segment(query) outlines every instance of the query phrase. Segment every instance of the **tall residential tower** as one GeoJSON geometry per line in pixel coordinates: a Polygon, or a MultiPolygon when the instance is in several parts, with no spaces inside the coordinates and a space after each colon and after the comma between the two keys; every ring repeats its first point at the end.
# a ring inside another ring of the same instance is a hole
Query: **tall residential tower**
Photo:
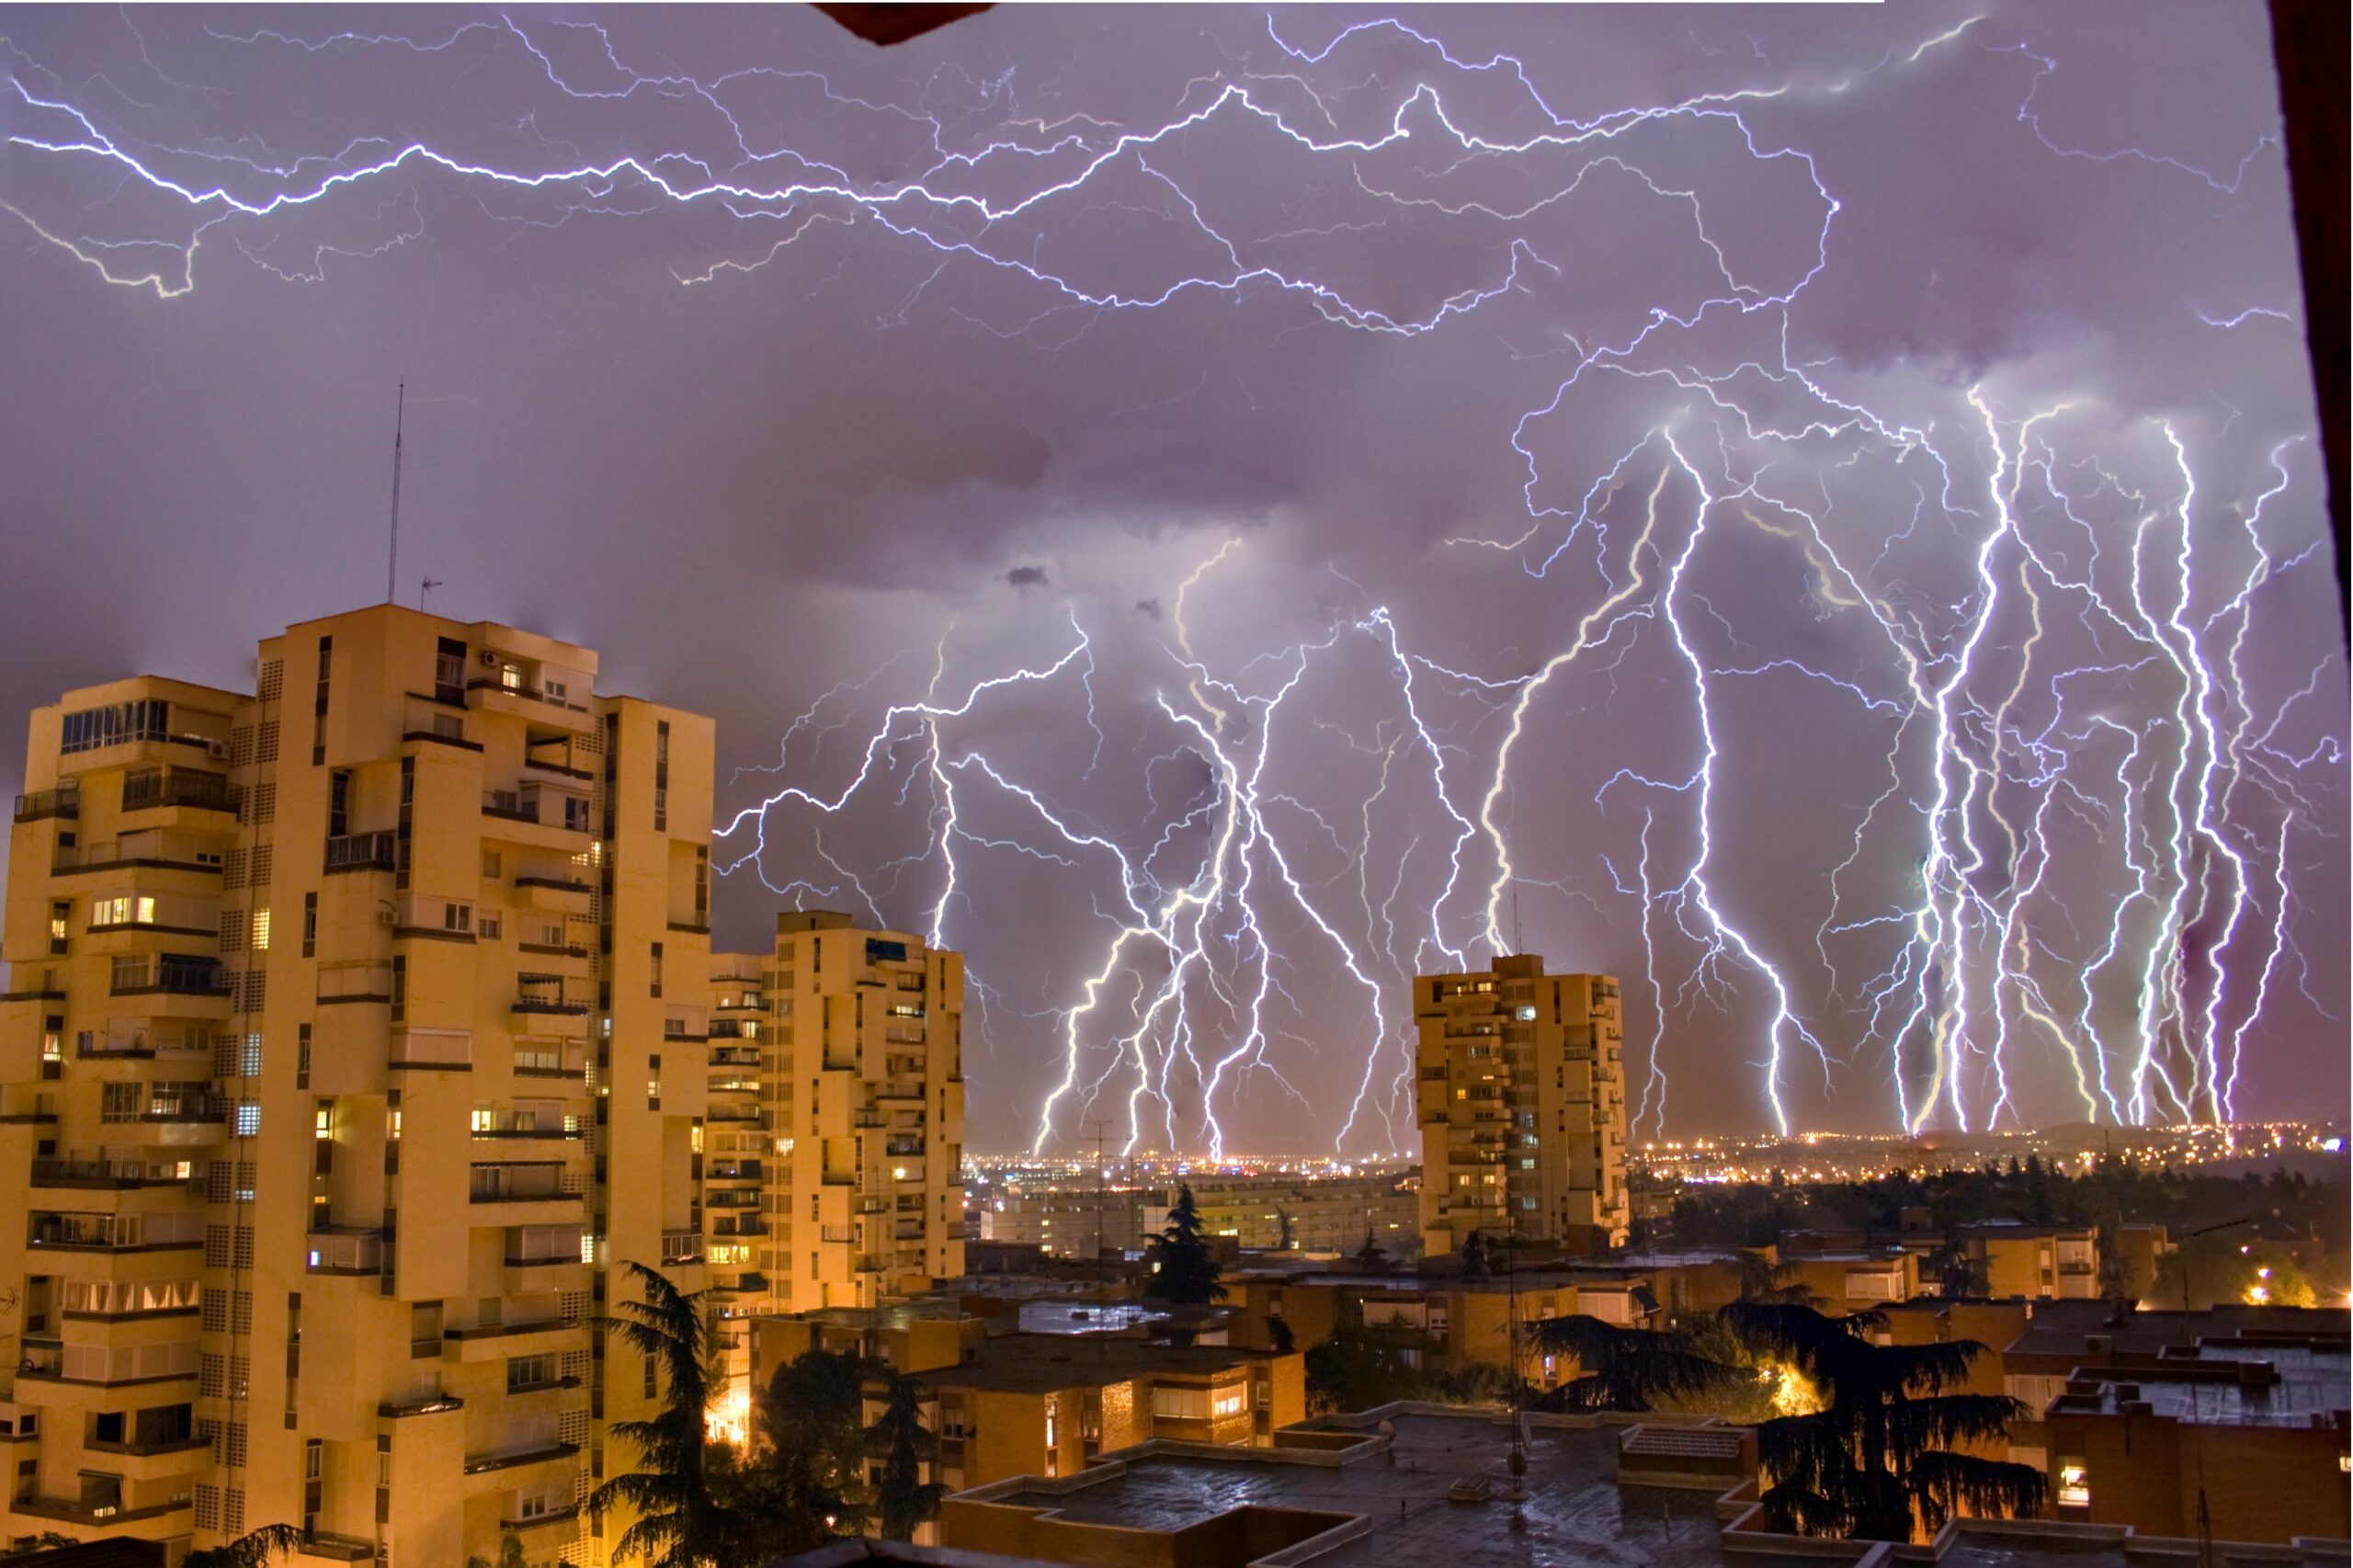
{"type": "Polygon", "coordinates": [[[1422,1231],[1427,1253],[1458,1251],[1473,1231],[1553,1244],[1571,1252],[1597,1252],[1625,1242],[1628,1220],[1624,1154],[1626,1118],[1620,1062],[1621,1015],[1618,983],[1612,977],[1587,974],[1545,975],[1540,957],[1499,955],[1485,971],[1423,976],[1415,981],[1418,1081],[1417,1119],[1423,1130],[1422,1231]]]}
{"type": "Polygon", "coordinates": [[[0,1538],[45,1530],[211,1544],[267,1523],[303,1527],[324,1554],[420,1565],[495,1557],[512,1534],[532,1562],[596,1557],[580,1502],[603,1466],[607,1426],[647,1413],[655,1390],[632,1355],[601,1355],[590,1321],[635,1290],[620,1263],[659,1265],[687,1290],[701,1287],[711,728],[707,719],[595,691],[592,651],[492,623],[459,623],[387,606],[304,623],[262,642],[250,697],[146,676],[77,691],[32,716],[0,936],[0,1193],[25,1210],[0,1223],[0,1385],[16,1483],[0,1500],[0,1538]]]}

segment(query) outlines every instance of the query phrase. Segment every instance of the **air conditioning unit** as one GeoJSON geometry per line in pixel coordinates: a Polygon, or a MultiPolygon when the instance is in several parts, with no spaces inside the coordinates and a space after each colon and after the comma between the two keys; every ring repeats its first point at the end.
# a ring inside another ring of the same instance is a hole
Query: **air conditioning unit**
{"type": "Polygon", "coordinates": [[[207,739],[204,744],[208,756],[215,760],[225,760],[229,755],[229,744],[224,741],[214,739],[207,739]]]}
{"type": "Polygon", "coordinates": [[[399,923],[397,912],[389,907],[380,907],[377,911],[377,920],[380,925],[388,927],[395,927],[399,923]]]}
{"type": "Polygon", "coordinates": [[[483,666],[493,668],[498,667],[502,662],[501,656],[495,652],[486,649],[480,653],[480,662],[483,666]]]}

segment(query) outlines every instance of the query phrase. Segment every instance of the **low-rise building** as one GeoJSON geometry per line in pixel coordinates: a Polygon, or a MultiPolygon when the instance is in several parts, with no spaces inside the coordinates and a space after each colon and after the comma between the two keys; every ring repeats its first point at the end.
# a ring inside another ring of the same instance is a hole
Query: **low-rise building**
{"type": "Polygon", "coordinates": [[[1115,1335],[1074,1335],[1015,1334],[984,1340],[958,1363],[917,1371],[926,1425],[938,1435],[938,1479],[953,1489],[983,1485],[1015,1475],[1074,1475],[1103,1453],[1157,1438],[1245,1449],[1271,1446],[1276,1431],[1305,1418],[1304,1356],[1223,1346],[1170,1345],[1115,1335]]]}
{"type": "Polygon", "coordinates": [[[2343,1334],[2290,1345],[2268,1336],[2172,1347],[2154,1356],[2131,1356],[2072,1378],[2045,1412],[2051,1512],[2059,1519],[2128,1526],[2143,1534],[2287,1543],[2306,1537],[2340,1540],[2347,1535],[2348,1362],[2343,1334]]]}
{"type": "Polygon", "coordinates": [[[2039,1224],[2012,1221],[1991,1221],[1959,1228],[1954,1236],[1967,1257],[1979,1267],[1986,1295],[1998,1298],[2011,1296],[2052,1300],[2095,1300],[2102,1294],[2097,1272],[2099,1238],[2097,1227],[2039,1224]]]}

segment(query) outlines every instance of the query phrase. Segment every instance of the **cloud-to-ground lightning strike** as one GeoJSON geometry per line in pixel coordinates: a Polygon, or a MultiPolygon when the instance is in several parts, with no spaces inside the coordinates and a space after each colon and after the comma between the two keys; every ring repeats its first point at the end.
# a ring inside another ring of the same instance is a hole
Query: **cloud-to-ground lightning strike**
{"type": "MultiPolygon", "coordinates": [[[[1398,601],[1360,593],[1299,640],[1248,645],[1188,620],[1257,549],[1243,537],[1187,556],[1157,672],[1131,706],[1142,807],[1122,825],[1074,803],[1117,759],[1096,686],[1101,627],[1071,608],[1026,663],[956,679],[944,637],[919,694],[876,704],[890,666],[820,698],[719,833],[721,864],[796,901],[842,894],[938,944],[987,915],[997,859],[1067,884],[1089,912],[1088,936],[1022,1019],[1054,1062],[1033,1143],[1067,1143],[1106,1099],[1120,1108],[1127,1146],[1225,1150],[1245,1097],[1293,1103],[1345,1153],[1402,1149],[1415,1137],[1411,976],[1508,950],[1514,894],[1594,880],[1523,845],[1522,826],[1569,799],[1534,744],[1566,712],[1628,694],[1660,728],[1641,756],[1592,769],[1590,862],[1647,972],[1638,1123],[1664,1132],[1682,1020],[1705,1008],[1735,1019],[1761,1115],[1788,1131],[1794,1092],[1912,1129],[2028,1119],[2017,1076],[2037,1056],[2088,1119],[2228,1118],[2266,1013],[2298,971],[2299,845],[2341,814],[2343,737],[2300,709],[2317,689],[2276,690],[2243,657],[2268,593],[2314,554],[2278,517],[2315,482],[2308,446],[2275,446],[2250,489],[2225,441],[2197,448],[2164,420],[2109,420],[2097,386],[2063,398],[1975,383],[1929,415],[1789,347],[1848,207],[1813,153],[1763,127],[1764,105],[1856,87],[1776,81],[1574,117],[1554,109],[1520,58],[1468,54],[1395,19],[1355,21],[1313,49],[1266,30],[1267,74],[1237,65],[1126,121],[1022,111],[1012,79],[975,85],[962,115],[839,94],[815,72],[753,64],[712,78],[633,69],[602,25],[500,17],[433,35],[209,33],[206,50],[346,62],[374,52],[529,65],[534,89],[624,117],[662,106],[699,131],[621,119],[620,150],[545,165],[448,146],[393,122],[342,144],[258,153],[165,136],[0,39],[0,165],[139,196],[145,232],[116,203],[63,204],[0,179],[0,210],[109,283],[172,301],[239,256],[288,283],[313,283],[426,235],[424,183],[540,205],[551,220],[724,214],[745,244],[647,286],[723,290],[839,233],[903,249],[926,268],[903,308],[965,276],[1019,291],[1010,325],[963,318],[999,337],[1218,297],[1292,301],[1302,330],[1368,334],[1380,349],[1578,295],[1560,216],[1605,183],[1656,208],[1692,255],[1640,308],[1552,327],[1547,393],[1487,441],[1514,473],[1527,515],[1433,556],[1472,592],[1539,595],[1561,637],[1533,658],[1425,642],[1398,601]],[[1790,682],[1859,751],[1815,904],[1776,910],[1743,883],[1750,836],[1770,827],[1745,778],[1756,740],[1733,692],[1790,682]],[[1245,235],[1215,162],[1185,154],[1209,133],[1260,135],[1360,203],[1363,222],[1245,235]],[[753,83],[804,85],[829,105],[916,127],[929,161],[883,179],[748,127],[740,95],[753,83]],[[1367,287],[1345,244],[1393,221],[1461,236],[1480,259],[1416,303],[1367,287]],[[1047,260],[1103,204],[1150,212],[1207,262],[1047,260]],[[1749,235],[1722,194],[1670,166],[1684,143],[1725,150],[1794,245],[1749,235]],[[1770,618],[1720,608],[1727,574],[1787,570],[1808,636],[1761,646],[1770,618]],[[1378,717],[1322,725],[1379,765],[1369,782],[1315,762],[1322,690],[1343,679],[1379,687],[1378,717]],[[1641,411],[1608,462],[1564,460],[1549,432],[1611,403],[1641,411]],[[1078,774],[1003,739],[1006,711],[1086,740],[1078,774]],[[845,855],[826,824],[895,822],[904,852],[845,855]],[[601,55],[599,86],[560,66],[553,28],[601,55]],[[1855,498],[1863,475],[1913,498],[1894,516],[1855,498]],[[304,238],[291,226],[333,215],[365,237],[304,238]],[[1377,90],[1351,57],[1412,60],[1377,90]],[[847,761],[823,748],[843,728],[865,737],[847,761]]],[[[2064,146],[2044,124],[2055,59],[1975,19],[1924,37],[1865,74],[1997,68],[2019,89],[2006,132],[2092,178],[2178,179],[2227,206],[2273,143],[2221,176],[2167,152],[2064,146]]],[[[2271,332],[2296,312],[2225,293],[2177,306],[2216,333],[2271,332]]]]}

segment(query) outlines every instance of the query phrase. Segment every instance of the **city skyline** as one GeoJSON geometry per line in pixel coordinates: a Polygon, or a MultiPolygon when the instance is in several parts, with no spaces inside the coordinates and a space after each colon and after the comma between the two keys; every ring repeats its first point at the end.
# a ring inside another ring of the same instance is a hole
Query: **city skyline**
{"type": "Polygon", "coordinates": [[[599,645],[618,682],[718,720],[716,949],[763,947],[780,903],[826,907],[972,955],[966,1049],[975,1149],[1079,1148],[1105,1116],[1140,1145],[1382,1154],[1414,1148],[1412,979],[1518,950],[1622,981],[1627,1098],[1639,1139],[1703,1131],[2276,1116],[2346,1102],[2344,974],[2301,958],[2345,945],[2344,689],[2266,37],[2256,19],[2187,11],[2123,42],[2122,15],[1915,6],[1824,28],[1795,17],[1163,14],[1122,20],[996,11],[881,55],[813,14],[575,20],[279,13],[266,31],[200,17],[33,16],[11,36],[0,189],[20,244],[0,316],[26,349],[0,448],[17,481],[0,632],[0,771],[21,773],[21,714],[68,689],[144,673],[240,686],[255,636],[369,602],[383,582],[392,385],[407,381],[400,600],[599,645]],[[60,632],[54,585],[105,582],[111,608],[60,632]]]}

